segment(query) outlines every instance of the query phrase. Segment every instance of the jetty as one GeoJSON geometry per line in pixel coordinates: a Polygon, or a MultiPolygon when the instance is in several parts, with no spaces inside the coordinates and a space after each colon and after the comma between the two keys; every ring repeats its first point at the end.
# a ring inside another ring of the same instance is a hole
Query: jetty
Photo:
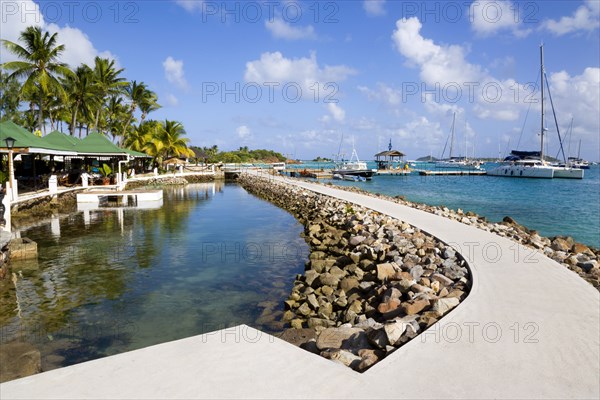
{"type": "Polygon", "coordinates": [[[242,325],[75,365],[4,383],[0,387],[3,399],[170,398],[312,398],[351,399],[374,398],[447,398],[461,399],[502,398],[600,398],[600,296],[597,290],[574,273],[544,255],[509,239],[463,223],[382,199],[300,180],[264,174],[265,178],[363,206],[409,223],[449,244],[466,259],[472,274],[472,286],[469,296],[442,319],[362,374],[250,327],[242,325]]]}
{"type": "Polygon", "coordinates": [[[426,176],[482,176],[486,175],[486,171],[482,170],[416,170],[419,175],[426,176]]]}

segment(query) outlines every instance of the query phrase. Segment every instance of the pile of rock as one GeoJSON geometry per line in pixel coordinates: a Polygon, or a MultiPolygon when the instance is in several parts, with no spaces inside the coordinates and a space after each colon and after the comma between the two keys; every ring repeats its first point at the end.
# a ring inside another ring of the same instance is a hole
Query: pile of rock
{"type": "Polygon", "coordinates": [[[470,287],[470,274],[464,259],[450,247],[406,223],[367,209],[290,185],[281,184],[268,179],[242,175],[240,182],[248,191],[266,199],[291,212],[305,225],[305,237],[312,251],[304,274],[297,276],[291,294],[285,304],[283,320],[289,322],[292,328],[283,333],[282,338],[313,352],[346,365],[358,371],[364,371],[391,352],[413,338],[459,304],[466,296],[470,287]]]}
{"type": "Polygon", "coordinates": [[[529,229],[519,224],[510,217],[505,217],[502,222],[496,223],[487,221],[485,217],[480,216],[472,212],[465,212],[460,209],[455,211],[443,206],[432,206],[406,201],[402,196],[392,197],[371,193],[355,187],[337,187],[341,189],[391,201],[424,211],[428,212],[488,231],[513,240],[521,244],[529,247],[534,251],[539,251],[576,273],[600,291],[600,250],[575,242],[571,237],[558,236],[551,238],[541,237],[537,231],[529,229]]]}

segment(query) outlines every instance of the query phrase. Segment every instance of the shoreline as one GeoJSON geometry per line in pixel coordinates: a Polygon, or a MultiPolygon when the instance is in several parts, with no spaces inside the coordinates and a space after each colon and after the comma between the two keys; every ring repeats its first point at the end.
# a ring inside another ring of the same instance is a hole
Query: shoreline
{"type": "Polygon", "coordinates": [[[394,197],[371,192],[352,186],[339,186],[327,183],[308,181],[317,184],[389,201],[457,221],[512,240],[519,244],[524,245],[547,256],[578,275],[600,291],[600,249],[577,242],[569,236],[562,236],[546,237],[542,236],[535,230],[520,224],[509,216],[504,217],[502,222],[491,222],[485,217],[470,211],[465,212],[461,209],[454,210],[444,206],[434,206],[423,203],[414,202],[407,200],[402,196],[394,197]]]}

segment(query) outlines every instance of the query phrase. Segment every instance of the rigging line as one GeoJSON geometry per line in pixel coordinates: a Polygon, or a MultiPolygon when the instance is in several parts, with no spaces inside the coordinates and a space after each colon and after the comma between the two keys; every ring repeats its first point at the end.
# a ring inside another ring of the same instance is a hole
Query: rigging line
{"type": "MultiPolygon", "coordinates": [[[[523,134],[527,120],[533,102],[529,102],[528,110],[527,111],[523,124],[519,137],[517,144],[516,149],[520,149],[520,144],[523,134]]],[[[540,74],[537,74],[536,83],[535,81],[534,89],[537,89],[539,81],[539,78],[540,74]]]]}
{"type": "Polygon", "coordinates": [[[548,95],[551,105],[555,124],[558,135],[560,147],[560,152],[562,152],[564,162],[567,163],[567,160],[564,152],[563,143],[561,136],[556,114],[550,90],[549,83],[546,74],[544,70],[544,78],[548,91],[548,95]]]}

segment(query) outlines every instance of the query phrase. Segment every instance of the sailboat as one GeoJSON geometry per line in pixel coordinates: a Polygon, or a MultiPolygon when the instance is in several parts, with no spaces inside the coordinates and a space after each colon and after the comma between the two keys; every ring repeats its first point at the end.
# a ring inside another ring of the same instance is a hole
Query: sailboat
{"type": "Polygon", "coordinates": [[[544,90],[544,83],[547,83],[544,66],[543,57],[543,45],[540,45],[540,52],[541,78],[541,120],[540,145],[540,151],[517,151],[513,150],[509,156],[497,167],[487,171],[487,175],[496,176],[514,177],[541,178],[549,179],[556,178],[583,179],[583,170],[568,166],[553,166],[545,162],[544,157],[544,137],[548,129],[545,125],[544,90]]]}
{"type": "MultiPolygon", "coordinates": [[[[479,164],[469,162],[467,158],[465,153],[465,157],[453,157],[454,138],[455,122],[456,113],[454,113],[452,122],[450,142],[449,157],[448,159],[444,159],[434,162],[437,168],[467,169],[479,169],[479,164]]],[[[466,139],[465,141],[465,150],[466,152],[466,139]]]]}

